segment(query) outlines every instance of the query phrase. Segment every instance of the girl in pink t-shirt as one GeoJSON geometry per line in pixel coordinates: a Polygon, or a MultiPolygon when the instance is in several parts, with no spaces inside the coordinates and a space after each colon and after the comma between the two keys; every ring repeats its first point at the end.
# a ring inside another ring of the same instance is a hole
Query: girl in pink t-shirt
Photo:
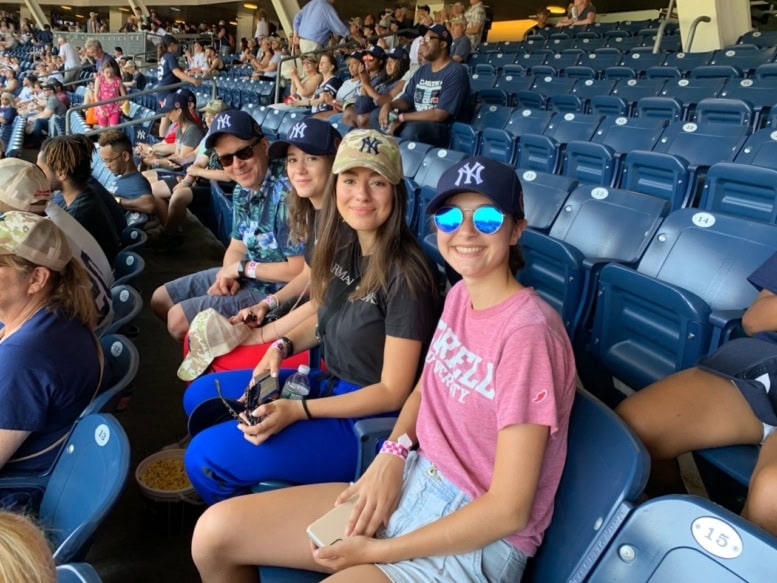
{"type": "Polygon", "coordinates": [[[435,580],[513,582],[520,580],[528,557],[533,556],[552,517],[553,501],[565,461],[568,424],[575,391],[575,364],[570,342],[559,316],[532,289],[523,287],[512,274],[524,264],[517,243],[525,227],[521,187],[513,167],[480,156],[463,160],[444,173],[427,211],[435,218],[438,246],[444,258],[463,278],[450,291],[425,361],[420,381],[404,405],[388,441],[356,484],[316,484],[229,500],[211,507],[199,521],[193,537],[193,555],[204,582],[255,577],[252,565],[274,565],[337,573],[331,580],[414,582],[435,580]],[[328,510],[357,496],[341,539],[317,549],[305,537],[305,528],[328,510]]]}
{"type": "MultiPolygon", "coordinates": [[[[103,65],[100,73],[95,77],[95,90],[96,100],[100,101],[112,98],[126,95],[125,89],[113,62],[109,58],[103,65]]],[[[103,127],[106,127],[118,125],[121,117],[121,102],[119,101],[101,105],[96,107],[96,115],[98,124],[103,127]]]]}

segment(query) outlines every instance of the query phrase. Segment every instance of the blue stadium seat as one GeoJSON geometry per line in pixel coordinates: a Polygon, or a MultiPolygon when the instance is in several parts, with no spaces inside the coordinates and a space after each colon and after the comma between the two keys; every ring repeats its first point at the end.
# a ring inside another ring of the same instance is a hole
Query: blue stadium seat
{"type": "Polygon", "coordinates": [[[80,417],[82,418],[92,414],[106,411],[109,405],[114,405],[118,399],[130,386],[137,374],[139,366],[139,354],[137,348],[129,339],[122,335],[112,333],[101,336],[100,341],[106,363],[106,369],[110,374],[104,377],[100,391],[82,413],[80,417]]]}
{"type": "MultiPolygon", "coordinates": [[[[589,52],[606,47],[607,40],[599,36],[589,37],[577,37],[576,47],[589,52]]],[[[579,31],[578,35],[588,32],[586,31],[579,31]]]]}
{"type": "Polygon", "coordinates": [[[121,246],[122,250],[138,252],[143,249],[148,238],[148,236],[144,230],[135,226],[128,226],[121,232],[121,246]]]}
{"type": "Polygon", "coordinates": [[[243,107],[243,110],[249,113],[260,126],[262,125],[270,110],[270,108],[264,105],[258,105],[253,103],[249,103],[249,104],[243,107]]]}
{"type": "Polygon", "coordinates": [[[638,48],[633,49],[623,57],[623,64],[632,68],[640,74],[644,74],[646,70],[652,67],[663,65],[666,59],[666,53],[653,53],[650,47],[638,48]]]}
{"type": "Polygon", "coordinates": [[[570,419],[567,459],[555,500],[553,517],[536,556],[530,560],[524,582],[539,583],[569,581],[583,581],[595,562],[641,495],[647,481],[650,464],[648,455],[644,447],[625,424],[608,408],[596,399],[583,391],[578,391],[570,419]]]}
{"type": "Polygon", "coordinates": [[[576,80],[563,77],[543,76],[545,77],[537,77],[533,89],[533,91],[540,93],[548,98],[554,95],[568,94],[572,93],[576,80]]]}
{"type": "Polygon", "coordinates": [[[690,71],[689,79],[734,79],[741,78],[744,76],[742,71],[736,67],[729,65],[708,65],[697,67],[690,71]]]}
{"type": "Polygon", "coordinates": [[[586,79],[584,80],[578,80],[573,89],[573,94],[584,101],[588,101],[597,96],[610,95],[616,84],[616,80],[604,80],[586,79]]]}
{"type": "Polygon", "coordinates": [[[675,79],[675,80],[683,78],[683,74],[677,67],[665,66],[655,66],[647,68],[644,72],[644,77],[647,79],[675,79]]]}
{"type": "Polygon", "coordinates": [[[761,48],[772,47],[777,46],[777,31],[766,31],[754,30],[744,34],[738,39],[737,44],[751,44],[761,48]]]}
{"type": "Polygon", "coordinates": [[[760,65],[772,62],[774,59],[776,51],[774,47],[762,49],[754,45],[743,44],[729,46],[714,52],[713,56],[710,62],[711,65],[731,65],[748,74],[755,70],[760,65]]]}
{"type": "Polygon", "coordinates": [[[546,64],[551,65],[558,70],[562,71],[568,67],[575,66],[580,64],[585,54],[583,50],[569,47],[547,59],[546,64]]]}
{"type": "Polygon", "coordinates": [[[638,37],[624,36],[621,31],[617,31],[622,34],[614,34],[616,31],[609,31],[608,36],[607,47],[616,48],[623,53],[625,53],[633,49],[642,45],[642,39],[638,37]]]}
{"type": "Polygon", "coordinates": [[[102,583],[102,580],[94,567],[87,563],[71,563],[63,565],[56,566],[57,583],[102,583]]]}
{"type": "MultiPolygon", "coordinates": [[[[682,103],[676,99],[667,97],[646,97],[639,100],[635,107],[635,115],[641,119],[656,119],[671,122],[682,120],[684,113],[682,103]]],[[[634,149],[653,149],[651,148],[636,148],[634,149]]]]}
{"type": "Polygon", "coordinates": [[[597,78],[597,72],[591,67],[583,65],[565,67],[564,74],[567,78],[581,80],[589,79],[593,80],[597,78]]]}
{"type": "Polygon", "coordinates": [[[122,284],[131,285],[140,275],[145,270],[145,262],[141,256],[132,251],[120,251],[114,260],[113,271],[115,278],[114,285],[118,285],[122,284]]]}
{"type": "Polygon", "coordinates": [[[227,193],[223,191],[217,181],[211,179],[210,183],[211,189],[211,207],[213,210],[213,224],[208,225],[211,230],[214,234],[225,246],[229,245],[231,239],[233,220],[233,211],[232,192],[227,193]]]}
{"type": "Polygon", "coordinates": [[[636,79],[637,75],[636,71],[630,67],[626,66],[614,66],[604,69],[601,76],[605,79],[611,80],[636,79]]]}
{"type": "Polygon", "coordinates": [[[754,112],[751,106],[747,102],[735,99],[715,98],[708,98],[698,102],[695,112],[694,121],[700,124],[706,124],[710,123],[719,124],[728,124],[744,126],[751,126],[754,118],[754,112]]]}
{"type": "Polygon", "coordinates": [[[623,522],[587,579],[588,583],[600,583],[616,581],[683,581],[689,583],[767,581],[771,579],[773,566],[777,558],[777,539],[735,514],[700,497],[675,495],[657,498],[639,505],[623,522]]]}
{"type": "Polygon", "coordinates": [[[528,70],[535,66],[544,65],[547,59],[552,57],[555,53],[551,50],[547,49],[536,51],[519,56],[515,63],[522,66],[528,70]]]}
{"type": "Polygon", "coordinates": [[[671,210],[676,210],[686,205],[689,196],[691,177],[687,162],[675,156],[647,151],[629,151],[625,157],[621,174],[620,187],[625,189],[643,193],[665,199],[670,203],[671,210]]]}
{"type": "Polygon", "coordinates": [[[590,349],[592,354],[617,378],[633,389],[640,389],[674,372],[693,366],[700,357],[719,345],[757,293],[746,278],[777,250],[777,226],[695,209],[679,209],[667,217],[635,269],[615,264],[606,265],[600,273],[590,349]]]}
{"type": "Polygon", "coordinates": [[[584,102],[576,96],[571,94],[566,93],[564,94],[558,94],[550,96],[547,104],[549,109],[555,112],[585,113],[585,109],[584,102]]]}
{"type": "Polygon", "coordinates": [[[601,116],[610,117],[628,116],[630,111],[629,105],[622,98],[612,95],[599,95],[591,98],[589,102],[589,113],[601,116]]]}
{"type": "Polygon", "coordinates": [[[504,129],[512,135],[517,137],[526,134],[542,134],[550,123],[554,114],[551,112],[525,108],[516,108],[513,111],[504,129]]]}
{"type": "Polygon", "coordinates": [[[479,148],[480,136],[476,129],[469,124],[459,122],[455,122],[451,125],[450,132],[450,137],[448,147],[452,150],[462,152],[470,156],[475,155],[479,148]]]}
{"type": "Polygon", "coordinates": [[[582,60],[581,63],[590,67],[597,71],[602,71],[610,67],[616,66],[620,65],[623,59],[623,55],[619,49],[615,48],[598,48],[588,53],[582,60]]]}
{"type": "Polygon", "coordinates": [[[777,169],[777,130],[771,127],[767,127],[757,131],[750,136],[745,143],[740,151],[734,159],[734,161],[740,164],[759,166],[768,168],[777,169]]]}
{"type": "Polygon", "coordinates": [[[525,215],[529,226],[536,231],[545,232],[549,231],[568,196],[576,188],[578,184],[574,178],[552,174],[542,173],[531,170],[519,171],[519,177],[523,191],[525,215]]]}
{"type": "Polygon", "coordinates": [[[526,108],[536,110],[542,110],[547,109],[547,97],[541,93],[534,91],[519,91],[515,93],[514,101],[515,109],[524,109],[526,108]]]}
{"type": "MultiPolygon", "coordinates": [[[[519,53],[516,51],[512,51],[508,52],[489,53],[488,63],[495,68],[497,72],[501,71],[505,65],[511,65],[515,63],[519,53]]],[[[475,69],[477,72],[477,64],[475,69]]]]}
{"type": "Polygon", "coordinates": [[[535,82],[534,76],[516,75],[506,73],[498,79],[494,88],[505,92],[509,98],[508,104],[514,104],[515,97],[517,93],[530,90],[535,82]]]}
{"type": "Polygon", "coordinates": [[[681,157],[688,162],[692,177],[692,183],[709,167],[718,162],[732,161],[743,145],[748,135],[748,126],[740,126],[732,124],[684,122],[670,122],[653,150],[660,153],[665,153],[681,157]]]}
{"type": "Polygon", "coordinates": [[[495,160],[498,160],[508,164],[513,164],[517,143],[516,138],[506,131],[501,129],[491,128],[485,128],[481,135],[479,154],[495,160]]]}
{"type": "Polygon", "coordinates": [[[403,174],[405,178],[413,179],[416,175],[422,164],[425,156],[433,146],[420,142],[404,140],[399,143],[400,152],[402,160],[403,174]]]}
{"type": "Polygon", "coordinates": [[[470,76],[470,93],[477,93],[483,90],[494,88],[497,77],[494,75],[483,76],[477,73],[475,73],[470,76]]]}
{"type": "Polygon", "coordinates": [[[728,81],[719,94],[720,98],[743,100],[751,105],[756,116],[753,122],[753,127],[760,127],[765,113],[774,105],[777,100],[775,93],[777,90],[777,77],[767,77],[759,79],[732,79],[728,81]]]}
{"type": "Polygon", "coordinates": [[[547,235],[532,231],[527,238],[525,233],[520,242],[528,264],[517,276],[524,285],[530,285],[560,313],[572,339],[580,322],[584,320],[593,301],[598,273],[605,263],[614,261],[628,265],[636,265],[662,221],[669,211],[669,203],[658,198],[638,193],[592,185],[580,185],[570,194],[547,235]],[[601,232],[606,229],[607,237],[593,237],[592,233],[601,232]]]}
{"type": "Polygon", "coordinates": [[[111,415],[95,414],[84,417],[78,422],[53,470],[42,499],[38,520],[48,534],[54,549],[53,556],[56,563],[66,563],[83,559],[93,534],[116,502],[123,488],[129,469],[129,443],[121,424],[111,415]]]}
{"type": "Polygon", "coordinates": [[[665,83],[665,79],[643,80],[628,79],[619,81],[613,90],[611,94],[622,98],[628,103],[634,103],[645,97],[651,97],[658,96],[662,89],[665,83]]]}
{"type": "Polygon", "coordinates": [[[604,186],[612,186],[616,180],[617,164],[615,152],[608,146],[590,142],[574,141],[568,143],[564,150],[562,161],[561,174],[575,178],[582,184],[590,184],[604,186]]]}
{"type": "MultiPolygon", "coordinates": [[[[537,78],[546,76],[555,77],[559,75],[559,71],[554,66],[549,64],[539,65],[532,66],[529,70],[529,74],[537,78]]],[[[536,86],[536,80],[535,83],[536,86]]]]}
{"type": "Polygon", "coordinates": [[[707,174],[699,208],[708,211],[742,217],[754,221],[761,221],[773,224],[777,223],[777,170],[730,163],[718,163],[711,167],[707,174]]]}
{"type": "Polygon", "coordinates": [[[109,334],[119,333],[123,327],[129,325],[140,312],[143,306],[142,298],[137,290],[128,285],[119,284],[121,285],[114,285],[111,290],[113,313],[113,319],[102,335],[109,334]]]}
{"type": "Polygon", "coordinates": [[[662,89],[660,95],[675,98],[682,102],[686,113],[686,117],[690,118],[692,112],[697,104],[704,99],[718,96],[722,91],[726,83],[726,79],[720,78],[704,78],[700,79],[689,79],[669,80],[662,89]]]}
{"type": "Polygon", "coordinates": [[[590,140],[602,120],[600,116],[590,114],[556,113],[542,135],[525,134],[519,135],[518,152],[516,160],[517,167],[523,169],[533,169],[545,172],[554,173],[559,164],[560,156],[559,146],[572,141],[583,141],[590,140]]]}
{"type": "Polygon", "coordinates": [[[689,72],[693,69],[700,66],[708,65],[712,58],[714,53],[712,51],[708,52],[688,53],[681,52],[677,53],[671,53],[667,56],[664,64],[668,66],[676,67],[685,72],[689,72]]]}
{"type": "Polygon", "coordinates": [[[262,123],[262,133],[271,141],[277,140],[279,138],[278,134],[278,130],[284,118],[287,114],[285,110],[270,108],[265,118],[262,123]]]}

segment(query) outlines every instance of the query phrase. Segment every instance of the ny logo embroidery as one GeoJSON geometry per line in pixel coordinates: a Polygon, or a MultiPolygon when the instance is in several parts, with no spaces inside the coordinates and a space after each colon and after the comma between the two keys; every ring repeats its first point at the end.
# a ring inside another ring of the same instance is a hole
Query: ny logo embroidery
{"type": "Polygon", "coordinates": [[[231,128],[231,116],[227,114],[220,117],[216,120],[217,131],[221,131],[227,128],[231,128]]]}
{"type": "Polygon", "coordinates": [[[360,148],[360,152],[370,154],[379,155],[379,151],[378,147],[382,142],[376,138],[366,137],[362,139],[362,143],[360,148]]]}
{"type": "Polygon", "coordinates": [[[307,126],[305,122],[299,122],[292,127],[288,135],[288,139],[291,140],[304,139],[307,126]]]}
{"type": "Polygon", "coordinates": [[[466,185],[470,185],[474,182],[478,185],[482,184],[481,174],[485,167],[477,161],[474,165],[468,163],[459,168],[458,173],[458,177],[455,183],[456,186],[461,186],[462,182],[466,185]]]}

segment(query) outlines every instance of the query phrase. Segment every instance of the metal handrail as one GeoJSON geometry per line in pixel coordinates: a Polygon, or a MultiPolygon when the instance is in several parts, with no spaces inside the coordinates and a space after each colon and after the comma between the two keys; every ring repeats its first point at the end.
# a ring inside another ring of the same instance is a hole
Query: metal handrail
{"type": "Polygon", "coordinates": [[[692,23],[689,30],[687,42],[685,52],[690,52],[691,50],[697,28],[700,23],[707,23],[711,22],[711,17],[702,15],[696,18],[692,23]]]}
{"type": "Polygon", "coordinates": [[[661,44],[664,34],[665,29],[669,22],[674,8],[675,0],[670,0],[669,6],[667,10],[667,14],[659,26],[658,30],[656,34],[656,38],[652,52],[655,54],[659,53],[661,44]]]}
{"type": "MultiPolygon", "coordinates": [[[[99,106],[105,104],[128,100],[133,98],[150,94],[156,94],[180,88],[189,84],[185,82],[180,82],[173,84],[160,87],[156,87],[138,92],[94,102],[86,104],[82,104],[71,106],[66,114],[65,125],[65,130],[66,134],[70,134],[70,113],[87,109],[91,107],[99,106]]],[[[217,88],[215,79],[211,79],[212,89],[212,99],[215,99],[217,92],[217,88]]],[[[110,126],[113,127],[125,127],[123,126],[110,126]]]]}

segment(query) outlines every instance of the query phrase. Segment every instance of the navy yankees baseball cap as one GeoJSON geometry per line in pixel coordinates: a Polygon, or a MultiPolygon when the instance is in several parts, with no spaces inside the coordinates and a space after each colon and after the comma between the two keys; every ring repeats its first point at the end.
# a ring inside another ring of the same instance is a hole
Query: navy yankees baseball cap
{"type": "Polygon", "coordinates": [[[159,111],[162,113],[168,113],[176,109],[188,108],[188,101],[187,96],[179,93],[170,93],[164,100],[159,111]]]}
{"type": "Polygon", "coordinates": [[[522,187],[514,167],[483,156],[478,156],[465,159],[446,170],[439,179],[436,196],[428,204],[426,210],[427,214],[432,214],[437,210],[442,207],[447,199],[456,194],[468,192],[474,192],[482,194],[491,200],[495,206],[510,216],[520,219],[524,218],[523,195],[522,187]]]}
{"type": "Polygon", "coordinates": [[[251,115],[243,111],[237,110],[229,110],[216,115],[211,123],[210,130],[206,138],[205,145],[206,148],[212,148],[220,135],[233,135],[241,139],[248,140],[255,138],[263,138],[263,133],[261,128],[251,115]]]}
{"type": "Polygon", "coordinates": [[[337,148],[340,141],[340,135],[329,122],[309,117],[300,120],[291,127],[286,140],[275,141],[270,147],[268,153],[270,159],[286,158],[288,148],[291,144],[309,155],[333,155],[337,152],[337,148]]]}

